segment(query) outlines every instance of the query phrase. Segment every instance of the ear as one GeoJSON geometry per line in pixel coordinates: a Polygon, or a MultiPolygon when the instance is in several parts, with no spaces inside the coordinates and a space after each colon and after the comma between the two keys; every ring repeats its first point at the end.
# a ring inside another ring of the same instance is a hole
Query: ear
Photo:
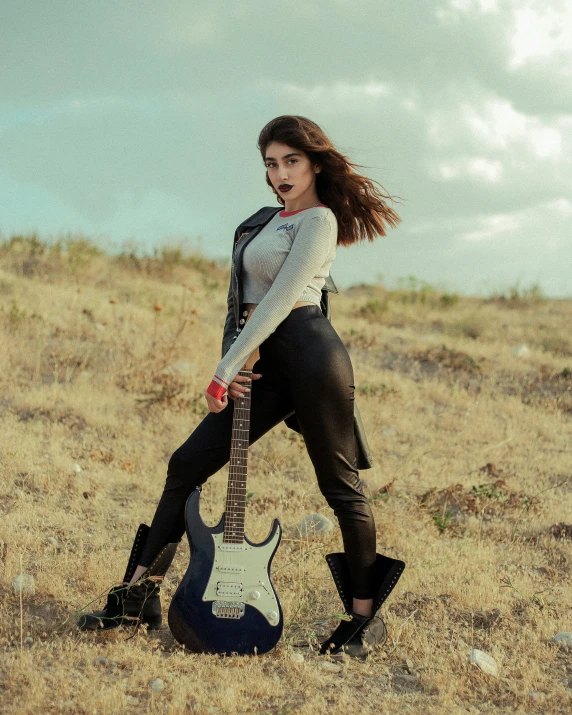
{"type": "Polygon", "coordinates": [[[322,167],[316,164],[315,166],[314,164],[314,170],[316,174],[321,172],[322,168],[322,167]]]}

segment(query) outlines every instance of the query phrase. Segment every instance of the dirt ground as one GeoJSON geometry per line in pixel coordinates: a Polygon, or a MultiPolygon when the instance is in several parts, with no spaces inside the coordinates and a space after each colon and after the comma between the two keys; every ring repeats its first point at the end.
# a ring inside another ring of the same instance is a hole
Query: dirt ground
{"type": "MultiPolygon", "coordinates": [[[[572,335],[572,301],[545,300],[537,290],[517,290],[487,298],[470,298],[439,292],[415,281],[393,292],[378,286],[353,287],[332,298],[333,323],[350,351],[356,378],[356,395],[375,460],[374,468],[360,472],[376,518],[379,551],[404,560],[408,567],[383,609],[389,633],[388,643],[365,662],[323,660],[314,650],[343,612],[323,555],[342,548],[339,528],[324,536],[300,538],[293,527],[306,515],[319,512],[336,521],[321,495],[301,437],[281,425],[251,447],[246,533],[260,541],[278,516],[286,532],[273,565],[273,580],[285,613],[284,636],[275,651],[260,657],[217,657],[186,653],[165,627],[158,631],[117,629],[106,633],[81,633],[73,626],[78,615],[121,579],[138,524],[150,522],[164,482],[167,461],[205,414],[204,392],[219,359],[228,275],[224,266],[178,249],[161,249],[155,257],[105,256],[83,239],[52,247],[30,237],[0,244],[0,707],[2,713],[333,713],[568,713],[572,711],[572,652],[551,641],[556,632],[572,631],[572,335]],[[498,677],[486,674],[468,661],[473,648],[487,652],[498,664],[498,677]],[[19,598],[12,590],[13,578],[22,573],[34,576],[36,593],[19,598]]],[[[223,510],[227,475],[224,469],[205,486],[201,503],[205,521],[215,524],[223,510]]],[[[188,565],[189,551],[184,537],[162,591],[164,612],[188,565]]]]}

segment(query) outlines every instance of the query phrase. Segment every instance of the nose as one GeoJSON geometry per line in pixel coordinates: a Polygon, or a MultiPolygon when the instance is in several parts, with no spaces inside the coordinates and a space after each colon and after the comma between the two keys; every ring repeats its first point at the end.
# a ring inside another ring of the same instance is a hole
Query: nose
{"type": "Polygon", "coordinates": [[[286,180],[288,177],[288,170],[287,166],[283,166],[280,170],[280,177],[282,180],[286,180]]]}

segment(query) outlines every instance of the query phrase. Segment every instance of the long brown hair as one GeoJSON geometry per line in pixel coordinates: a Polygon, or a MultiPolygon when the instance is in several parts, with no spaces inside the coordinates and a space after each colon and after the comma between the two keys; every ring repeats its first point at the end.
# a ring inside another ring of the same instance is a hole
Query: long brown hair
{"type": "MultiPolygon", "coordinates": [[[[338,244],[347,245],[364,240],[374,241],[376,237],[386,235],[386,226],[395,227],[401,219],[397,213],[385,203],[385,199],[395,200],[390,195],[380,192],[376,184],[385,191],[384,187],[378,182],[357,173],[355,169],[364,167],[353,163],[336,149],[324,132],[316,123],[305,117],[293,115],[283,115],[272,120],[260,132],[257,145],[264,161],[267,146],[274,141],[286,144],[304,152],[309,156],[311,162],[320,166],[321,170],[316,176],[316,190],[321,201],[333,211],[338,223],[338,244]]],[[[266,173],[266,182],[273,190],[279,202],[284,205],[285,201],[275,190],[266,173]]]]}

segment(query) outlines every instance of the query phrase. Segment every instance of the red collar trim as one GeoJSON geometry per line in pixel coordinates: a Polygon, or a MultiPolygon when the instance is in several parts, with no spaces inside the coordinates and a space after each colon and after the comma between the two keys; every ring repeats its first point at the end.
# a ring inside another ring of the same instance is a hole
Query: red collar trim
{"type": "Polygon", "coordinates": [[[306,209],[301,209],[288,212],[284,210],[280,211],[279,213],[280,217],[289,217],[294,215],[309,208],[314,208],[318,206],[327,208],[327,206],[321,203],[320,203],[315,206],[311,207],[307,207],[306,209]]]}

